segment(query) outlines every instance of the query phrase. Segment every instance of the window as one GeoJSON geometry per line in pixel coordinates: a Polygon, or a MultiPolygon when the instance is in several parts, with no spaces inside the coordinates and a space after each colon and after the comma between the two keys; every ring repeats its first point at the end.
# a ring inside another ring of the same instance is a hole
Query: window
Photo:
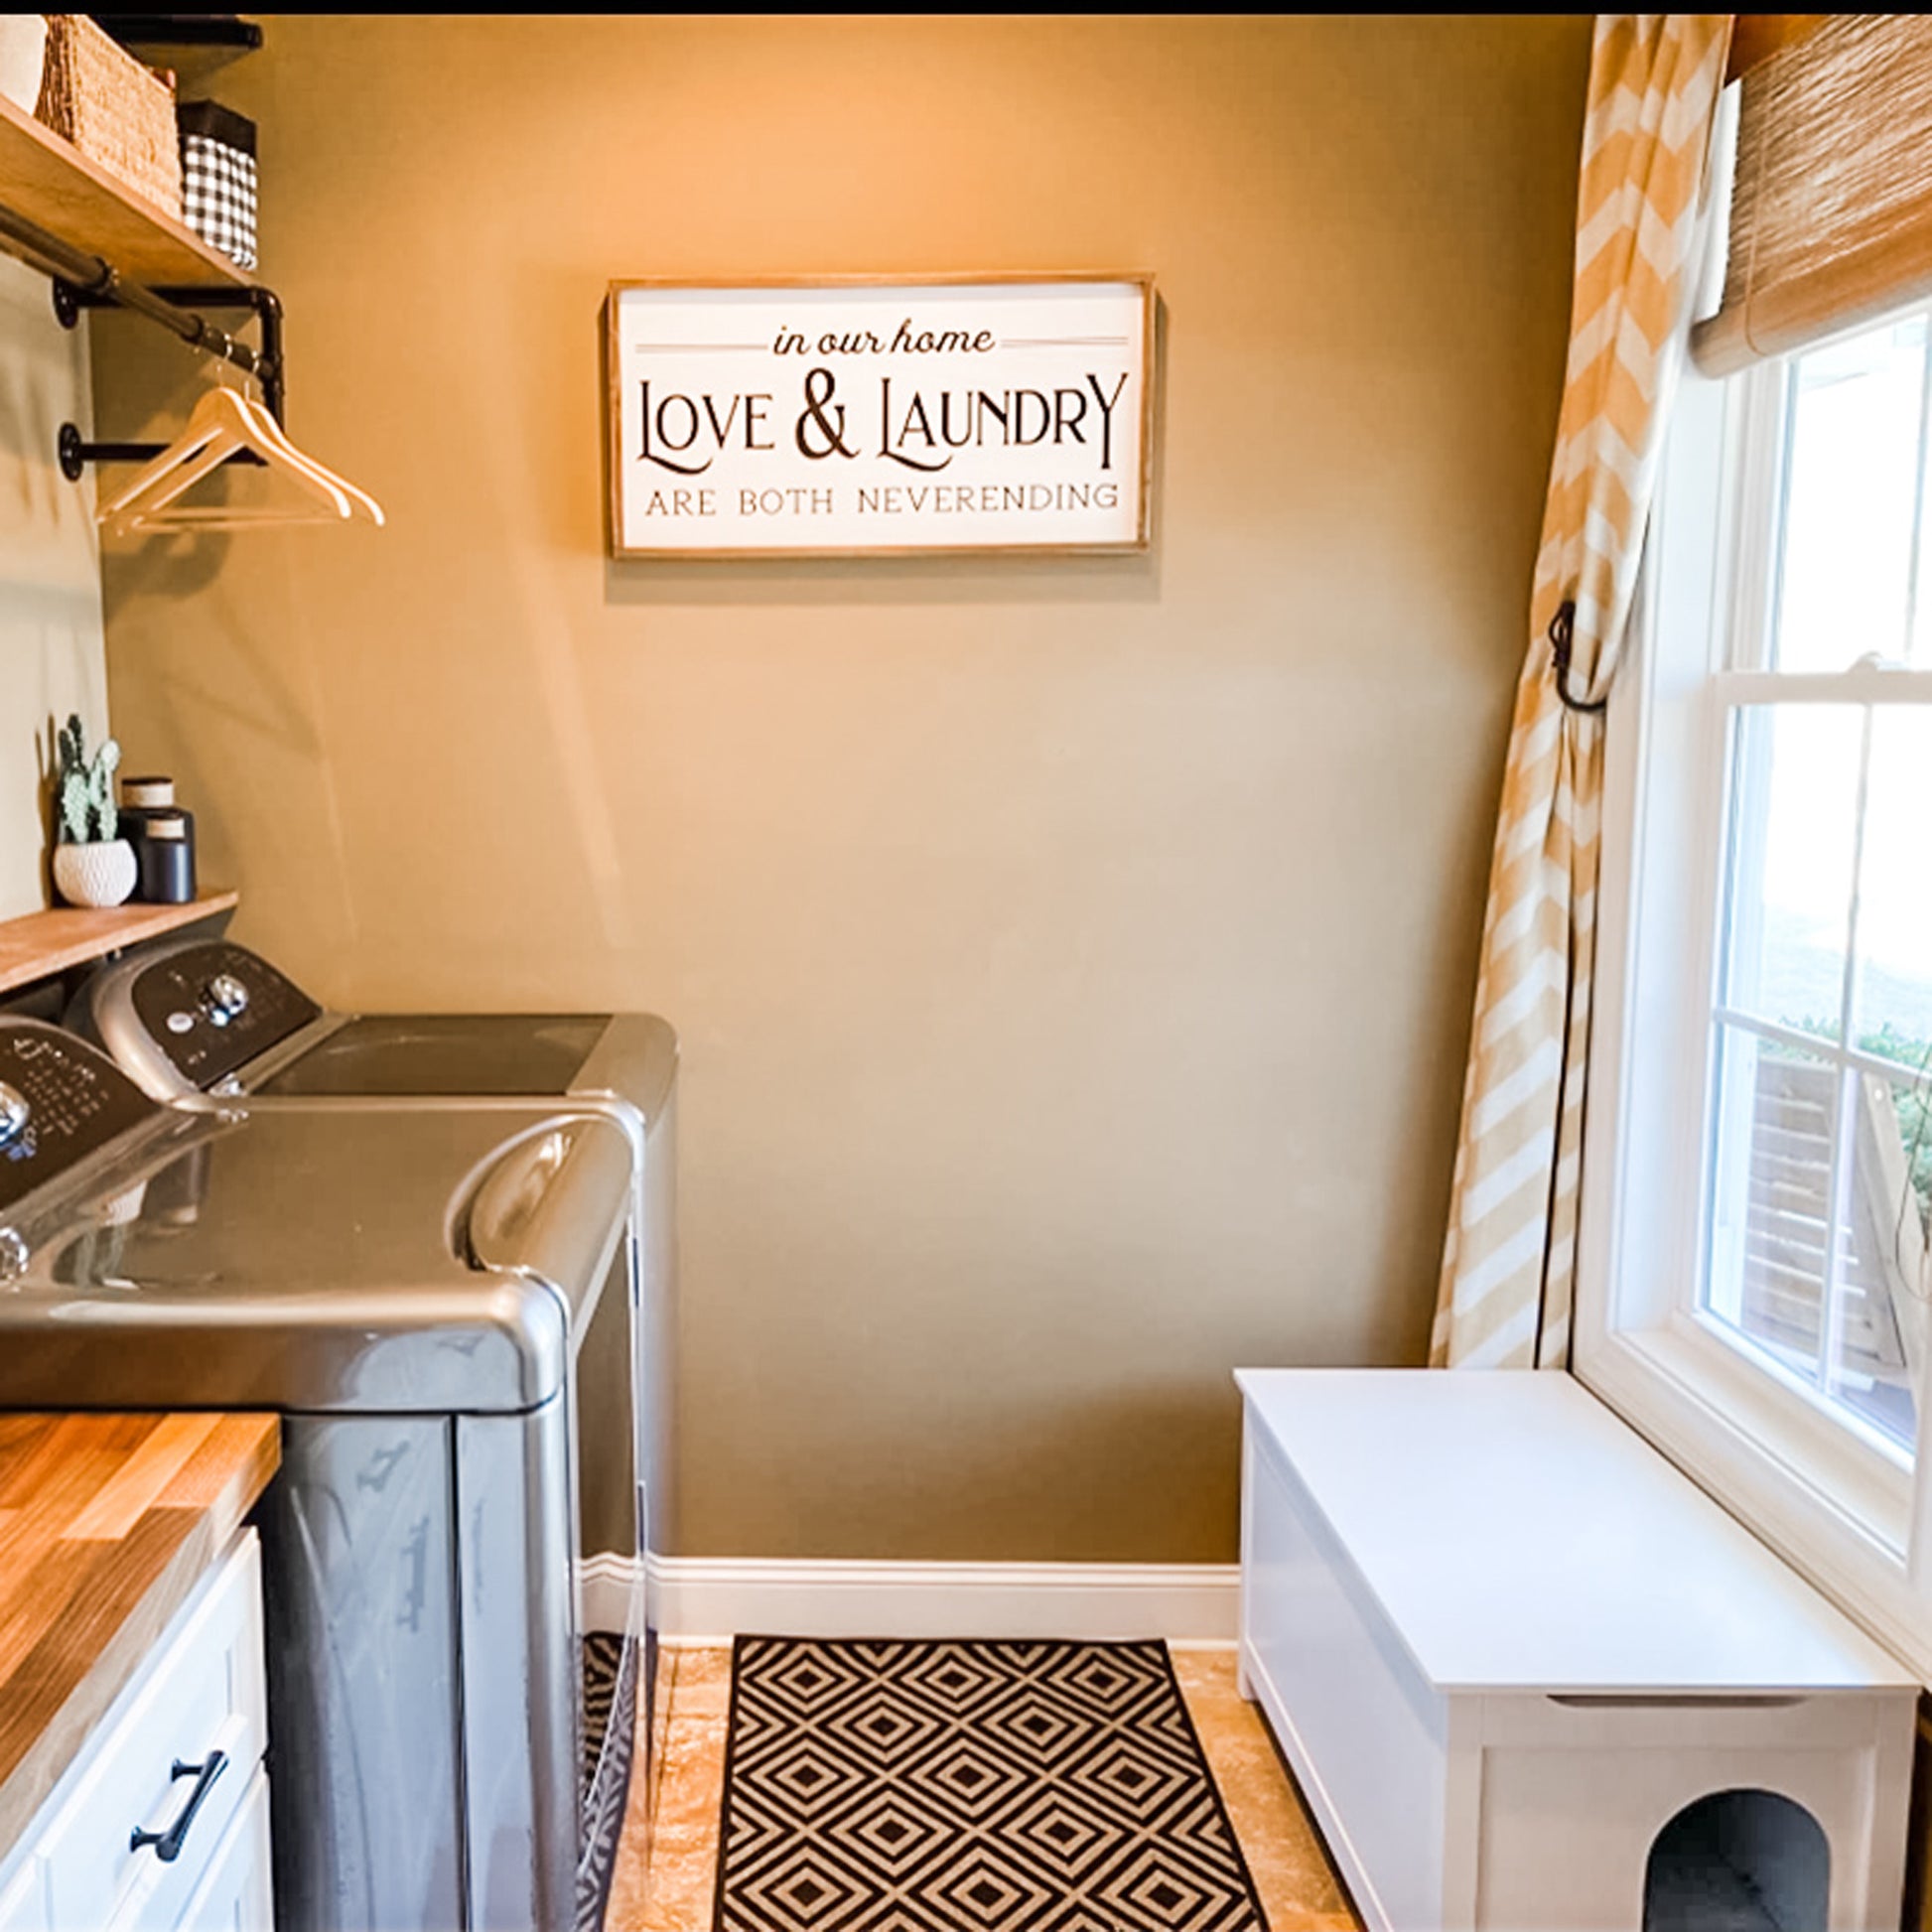
{"type": "Polygon", "coordinates": [[[1759,471],[1770,511],[1761,596],[1739,601],[1760,620],[1732,625],[1732,667],[1771,676],[1720,681],[1729,772],[1711,1050],[1709,1153],[1699,1307],[1721,1334],[1818,1397],[1844,1421],[1909,1461],[1913,1452],[1926,1324],[1927,1081],[1932,1075],[1932,870],[1919,862],[1932,821],[1932,707],[1879,699],[1857,671],[1869,663],[1932,664],[1932,571],[1920,609],[1921,556],[1926,546],[1926,319],[1922,314],[1794,358],[1774,373],[1756,430],[1777,452],[1759,471]]]}
{"type": "Polygon", "coordinates": [[[1932,1191],[1932,328],[1923,309],[1718,381],[1691,374],[1671,423],[1635,646],[1609,718],[1599,980],[1578,1326],[1578,1372],[1794,1561],[1924,1669],[1932,1670],[1932,1483],[1918,1479],[1932,1325],[1927,1233],[1932,1191]]]}

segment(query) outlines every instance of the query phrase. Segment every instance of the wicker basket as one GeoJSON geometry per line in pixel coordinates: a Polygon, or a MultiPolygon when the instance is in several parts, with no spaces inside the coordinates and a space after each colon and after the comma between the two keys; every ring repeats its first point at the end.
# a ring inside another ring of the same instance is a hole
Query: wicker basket
{"type": "Polygon", "coordinates": [[[86,16],[50,15],[45,69],[36,117],[138,195],[179,220],[182,209],[182,182],[174,97],[169,85],[128,54],[86,16]]]}

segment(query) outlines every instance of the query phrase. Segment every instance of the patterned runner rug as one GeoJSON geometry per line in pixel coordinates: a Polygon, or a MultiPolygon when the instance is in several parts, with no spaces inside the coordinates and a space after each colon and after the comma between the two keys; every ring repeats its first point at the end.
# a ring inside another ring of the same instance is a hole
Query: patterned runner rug
{"type": "Polygon", "coordinates": [[[741,1636],[735,1650],[714,1932],[1267,1932],[1266,1920],[1162,1644],[814,1640],[741,1636]]]}
{"type": "Polygon", "coordinates": [[[575,1889],[574,1932],[602,1932],[623,1825],[636,1737],[636,1696],[642,1644],[615,1633],[596,1631],[585,1635],[579,1664],[583,1688],[583,1725],[579,1799],[580,1847],[575,1889]]]}

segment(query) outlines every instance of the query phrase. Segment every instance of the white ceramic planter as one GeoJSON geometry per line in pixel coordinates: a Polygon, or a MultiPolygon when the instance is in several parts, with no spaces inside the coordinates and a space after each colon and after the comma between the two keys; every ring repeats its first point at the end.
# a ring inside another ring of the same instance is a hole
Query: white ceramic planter
{"type": "Polygon", "coordinates": [[[47,23],[45,15],[0,15],[0,93],[30,116],[35,112],[42,83],[47,36],[47,23]]]}
{"type": "Polygon", "coordinates": [[[56,889],[69,904],[88,907],[108,907],[121,904],[131,896],[137,880],[137,865],[133,848],[127,841],[119,839],[81,844],[62,843],[54,849],[53,876],[56,889]]]}

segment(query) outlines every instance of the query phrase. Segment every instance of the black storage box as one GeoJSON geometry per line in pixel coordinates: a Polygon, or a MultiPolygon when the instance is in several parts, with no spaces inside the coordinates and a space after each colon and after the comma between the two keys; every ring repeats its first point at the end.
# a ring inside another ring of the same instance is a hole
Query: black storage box
{"type": "Polygon", "coordinates": [[[249,271],[257,266],[257,176],[255,123],[213,101],[182,102],[176,111],[181,147],[184,221],[197,235],[249,271]]]}

